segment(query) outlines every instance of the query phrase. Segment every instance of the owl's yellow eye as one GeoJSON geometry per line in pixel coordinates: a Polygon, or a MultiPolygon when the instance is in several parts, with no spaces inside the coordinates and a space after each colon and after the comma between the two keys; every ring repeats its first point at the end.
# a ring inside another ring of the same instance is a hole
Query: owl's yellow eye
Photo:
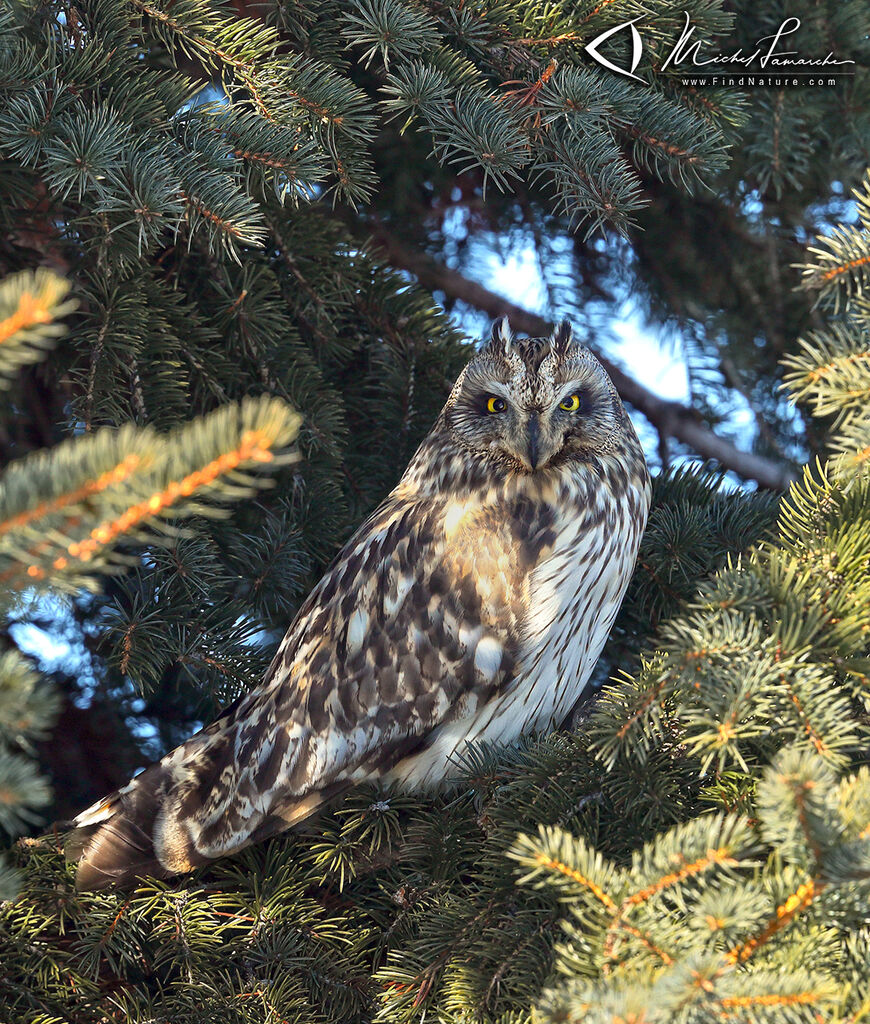
{"type": "Polygon", "coordinates": [[[559,404],[559,408],[565,411],[574,412],[578,410],[581,404],[579,394],[573,394],[563,399],[559,404]]]}
{"type": "Polygon", "coordinates": [[[499,413],[504,411],[507,407],[507,403],[503,398],[495,396],[490,396],[487,401],[486,408],[489,413],[499,413]]]}

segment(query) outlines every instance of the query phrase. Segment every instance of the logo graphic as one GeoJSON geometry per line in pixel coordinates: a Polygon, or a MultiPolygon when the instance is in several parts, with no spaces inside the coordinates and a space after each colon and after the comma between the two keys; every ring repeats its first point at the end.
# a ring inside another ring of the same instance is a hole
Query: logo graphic
{"type": "MultiPolygon", "coordinates": [[[[854,75],[854,71],[841,70],[846,66],[856,64],[854,59],[836,57],[832,50],[823,56],[805,56],[796,46],[795,37],[801,27],[801,20],[794,16],[785,18],[776,31],[759,39],[751,46],[711,53],[707,48],[719,45],[713,40],[695,37],[696,26],[692,24],[689,13],[683,11],[684,23],[682,30],[656,72],[660,73],[670,69],[681,74],[690,73],[694,77],[681,80],[684,86],[784,86],[788,85],[835,86],[841,77],[854,75]]],[[[638,17],[611,27],[600,34],[583,48],[593,60],[609,71],[645,84],[645,80],[635,73],[642,55],[643,43],[635,23],[642,19],[638,17]],[[630,68],[618,66],[599,52],[599,48],[613,36],[626,29],[630,30],[632,43],[630,68]]]]}
{"type": "Polygon", "coordinates": [[[638,76],[634,72],[640,60],[642,52],[642,40],[634,22],[639,21],[639,17],[627,22],[619,24],[606,30],[584,47],[585,51],[596,61],[607,69],[624,76],[643,82],[644,80],[638,76]],[[632,39],[632,57],[630,70],[626,70],[615,65],[598,52],[598,47],[612,36],[626,28],[630,28],[632,39]]]}

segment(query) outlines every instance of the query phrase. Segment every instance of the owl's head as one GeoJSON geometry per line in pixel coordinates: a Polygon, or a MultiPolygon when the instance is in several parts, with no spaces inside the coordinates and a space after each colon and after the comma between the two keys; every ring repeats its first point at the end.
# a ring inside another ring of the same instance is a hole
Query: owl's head
{"type": "Polygon", "coordinates": [[[608,375],[592,353],[574,340],[571,326],[564,321],[549,338],[515,339],[505,317],[495,321],[489,339],[463,371],[450,396],[445,411],[446,426],[461,445],[518,472],[529,473],[605,454],[613,445],[623,427],[624,410],[608,375]]]}

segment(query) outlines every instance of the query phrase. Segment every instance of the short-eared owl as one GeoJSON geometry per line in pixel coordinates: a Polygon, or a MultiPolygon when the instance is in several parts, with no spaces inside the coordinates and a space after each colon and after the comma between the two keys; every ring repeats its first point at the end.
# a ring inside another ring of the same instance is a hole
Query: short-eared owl
{"type": "Polygon", "coordinates": [[[324,800],[363,780],[382,780],[410,788],[434,788],[450,774],[454,753],[473,740],[506,742],[559,722],[582,695],[628,584],[647,517],[651,487],[641,447],[612,383],[594,356],[574,341],[567,322],[549,338],[515,340],[504,319],[458,378],[445,406],[396,487],[346,544],[291,624],[261,685],[229,707],[220,717],[115,793],[78,815],[70,852],[79,857],[78,884],[83,890],[131,882],[136,875],[180,873],[289,827],[312,813],[324,800]]]}

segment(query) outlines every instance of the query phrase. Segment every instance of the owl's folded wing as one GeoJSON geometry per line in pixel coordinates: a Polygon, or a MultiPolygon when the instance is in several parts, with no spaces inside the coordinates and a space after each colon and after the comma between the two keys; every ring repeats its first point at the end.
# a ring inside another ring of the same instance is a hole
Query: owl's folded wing
{"type": "Polygon", "coordinates": [[[352,538],[306,602],[283,641],[262,685],[227,709],[222,716],[113,795],[79,815],[70,854],[80,858],[77,885],[84,890],[130,881],[137,875],[181,872],[284,829],[309,815],[322,802],[350,784],[385,772],[429,738],[440,724],[472,712],[512,679],[519,642],[522,580],[527,567],[509,523],[487,523],[486,542],[472,553],[444,525],[454,522],[442,507],[385,503],[352,538]]]}

